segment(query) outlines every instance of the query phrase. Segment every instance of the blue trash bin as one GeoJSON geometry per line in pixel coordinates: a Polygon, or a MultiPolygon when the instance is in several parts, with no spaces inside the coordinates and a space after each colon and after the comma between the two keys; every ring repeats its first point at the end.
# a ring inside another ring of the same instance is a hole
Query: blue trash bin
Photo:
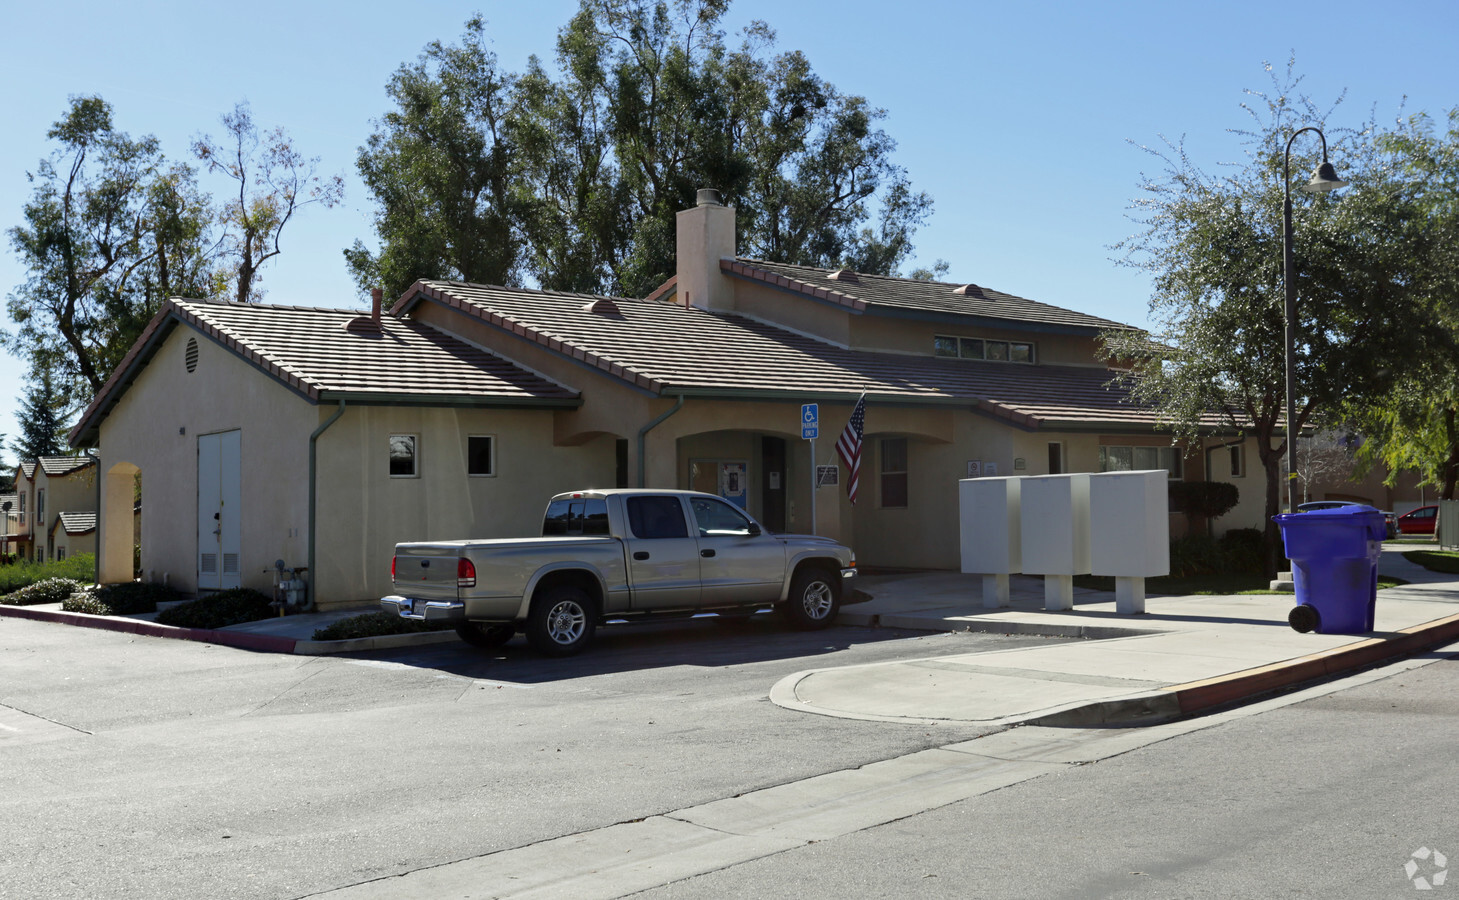
{"type": "Polygon", "coordinates": [[[1377,581],[1377,565],[1387,530],[1381,512],[1370,506],[1355,505],[1290,514],[1281,514],[1274,517],[1282,532],[1286,555],[1291,560],[1297,604],[1289,616],[1289,622],[1295,630],[1332,634],[1355,634],[1373,631],[1377,581]]]}

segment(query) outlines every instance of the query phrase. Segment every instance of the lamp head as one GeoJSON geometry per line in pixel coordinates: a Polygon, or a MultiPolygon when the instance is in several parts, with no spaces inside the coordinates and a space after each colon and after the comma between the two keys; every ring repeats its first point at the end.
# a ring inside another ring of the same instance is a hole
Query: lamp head
{"type": "Polygon", "coordinates": [[[1301,188],[1307,192],[1324,193],[1346,186],[1348,183],[1337,176],[1335,169],[1331,163],[1325,160],[1314,170],[1309,182],[1301,188]]]}

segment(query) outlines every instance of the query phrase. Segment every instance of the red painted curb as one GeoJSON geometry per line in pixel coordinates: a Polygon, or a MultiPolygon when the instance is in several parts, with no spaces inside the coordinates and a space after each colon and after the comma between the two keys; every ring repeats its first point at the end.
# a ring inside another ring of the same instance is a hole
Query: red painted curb
{"type": "Polygon", "coordinates": [[[1459,614],[1398,631],[1386,637],[1368,639],[1351,645],[1201,681],[1173,686],[1167,689],[1175,695],[1182,713],[1189,714],[1248,699],[1254,696],[1316,679],[1338,675],[1439,646],[1459,641],[1459,614]]]}
{"type": "Polygon", "coordinates": [[[297,640],[278,636],[216,630],[175,627],[143,620],[50,610],[42,610],[25,607],[0,606],[0,616],[4,616],[162,638],[190,640],[256,651],[293,654],[297,640]]]}

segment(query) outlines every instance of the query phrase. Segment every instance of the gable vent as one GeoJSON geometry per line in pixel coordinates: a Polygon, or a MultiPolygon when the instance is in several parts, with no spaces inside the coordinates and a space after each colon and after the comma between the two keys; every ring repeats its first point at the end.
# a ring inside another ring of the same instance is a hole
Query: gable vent
{"type": "Polygon", "coordinates": [[[199,347],[196,338],[189,338],[188,342],[185,349],[185,365],[187,373],[193,373],[197,368],[199,357],[199,347]]]}
{"type": "Polygon", "coordinates": [[[859,283],[860,279],[858,273],[852,270],[846,269],[842,269],[833,272],[828,276],[829,280],[840,282],[855,283],[859,283]]]}
{"type": "Polygon", "coordinates": [[[984,299],[988,299],[984,293],[982,288],[975,284],[969,283],[954,289],[953,293],[960,295],[984,299]]]}

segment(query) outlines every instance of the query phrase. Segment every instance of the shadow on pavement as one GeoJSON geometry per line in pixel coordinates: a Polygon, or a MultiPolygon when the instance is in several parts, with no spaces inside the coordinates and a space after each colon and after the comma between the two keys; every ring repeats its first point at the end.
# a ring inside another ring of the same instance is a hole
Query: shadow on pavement
{"type": "Polygon", "coordinates": [[[579,656],[555,659],[534,652],[519,633],[506,646],[492,650],[475,649],[461,642],[336,655],[340,658],[376,660],[443,672],[462,677],[527,684],[549,683],[575,678],[678,666],[719,667],[829,655],[857,645],[928,636],[927,632],[903,629],[838,626],[815,632],[798,632],[768,616],[758,616],[748,621],[728,622],[711,619],[675,620],[600,626],[592,645],[579,656]]]}

